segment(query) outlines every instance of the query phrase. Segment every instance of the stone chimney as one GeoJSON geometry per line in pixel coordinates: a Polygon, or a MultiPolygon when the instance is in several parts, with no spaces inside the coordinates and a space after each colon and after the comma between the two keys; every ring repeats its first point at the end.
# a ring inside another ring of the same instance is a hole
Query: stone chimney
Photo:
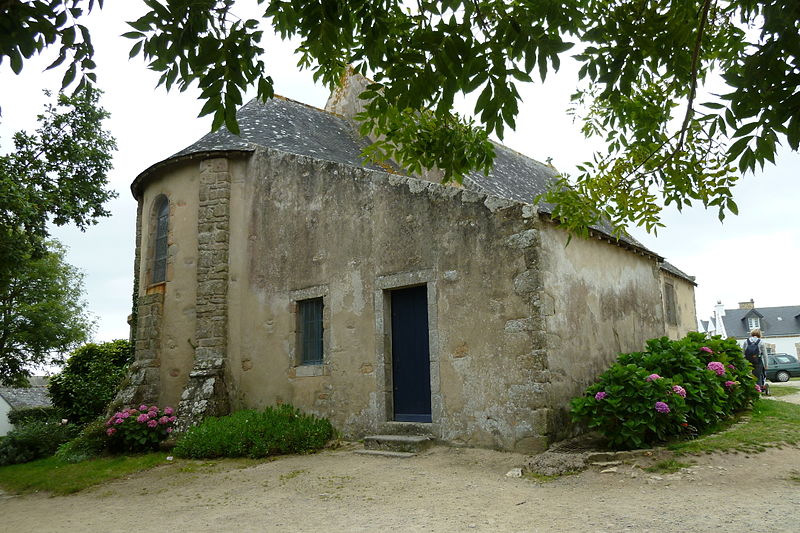
{"type": "Polygon", "coordinates": [[[754,301],[752,298],[750,301],[744,302],[739,302],[739,309],[754,309],[754,301]]]}
{"type": "Polygon", "coordinates": [[[356,72],[349,66],[343,76],[339,87],[331,93],[325,106],[325,111],[337,114],[347,119],[352,120],[354,116],[364,110],[364,102],[358,97],[372,81],[356,72]]]}

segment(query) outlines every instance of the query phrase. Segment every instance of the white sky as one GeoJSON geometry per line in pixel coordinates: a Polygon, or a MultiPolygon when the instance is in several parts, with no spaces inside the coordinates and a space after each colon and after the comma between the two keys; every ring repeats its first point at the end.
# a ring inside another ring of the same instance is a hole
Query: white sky
{"type": "MultiPolygon", "coordinates": [[[[131,304],[136,205],[128,186],[142,170],[193,143],[210,130],[210,117],[196,118],[201,106],[193,91],[168,93],[155,87],[157,75],[147,70],[140,58],[128,61],[129,41],[117,36],[129,30],[123,21],[135,19],[145,9],[139,0],[107,4],[107,8],[89,19],[95,49],[99,86],[106,92],[101,103],[112,115],[106,126],[119,142],[109,183],[120,195],[107,206],[113,215],[82,233],[72,228],[56,228],[52,234],[69,247],[68,261],[84,271],[87,302],[98,323],[95,340],[102,341],[128,337],[126,320],[131,304]]],[[[796,281],[800,259],[800,182],[800,155],[784,150],[775,165],[745,176],[734,191],[741,215],[719,222],[714,212],[699,208],[665,214],[666,227],[656,238],[641,231],[631,231],[640,241],[685,272],[697,278],[696,300],[699,317],[706,319],[719,299],[729,308],[737,308],[737,302],[753,298],[758,306],[800,305],[800,284],[796,281]]],[[[542,162],[549,157],[561,172],[574,173],[574,166],[589,158],[593,148],[565,112],[575,85],[575,70],[565,61],[559,74],[545,83],[520,87],[523,99],[516,132],[508,132],[503,143],[542,162]]],[[[6,61],[0,67],[0,152],[10,150],[12,133],[22,129],[32,131],[45,102],[41,89],[58,90],[63,70],[41,72],[53,58],[52,54],[26,62],[21,76],[14,75],[6,61]]],[[[323,108],[328,92],[313,83],[310,71],[299,72],[291,45],[275,40],[268,47],[267,67],[276,84],[276,93],[323,108]]]]}

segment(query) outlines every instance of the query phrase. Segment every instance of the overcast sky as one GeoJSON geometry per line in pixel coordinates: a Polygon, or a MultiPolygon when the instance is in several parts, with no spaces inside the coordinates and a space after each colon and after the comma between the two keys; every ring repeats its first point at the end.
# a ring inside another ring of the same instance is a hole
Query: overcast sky
{"type": "MultiPolygon", "coordinates": [[[[109,182],[120,196],[108,206],[113,215],[82,233],[71,228],[56,228],[52,234],[69,247],[68,261],[84,271],[87,305],[98,321],[95,339],[101,341],[128,337],[127,319],[131,303],[136,204],[128,186],[142,170],[180,150],[209,132],[210,118],[196,118],[201,106],[194,91],[168,93],[155,87],[157,76],[146,69],[141,59],[128,60],[129,41],[117,36],[129,30],[123,21],[135,19],[144,9],[140,0],[108,4],[105,10],[88,20],[96,50],[99,85],[105,92],[101,103],[112,115],[106,126],[119,142],[109,182]]],[[[785,150],[765,171],[744,176],[734,193],[741,213],[720,223],[715,213],[698,208],[665,214],[666,227],[657,238],[640,231],[631,231],[645,245],[697,279],[696,300],[699,316],[707,319],[718,299],[731,309],[741,302],[753,298],[758,306],[800,305],[800,284],[796,281],[800,260],[800,155],[785,150]]],[[[575,84],[575,71],[567,61],[556,78],[520,89],[523,98],[517,131],[507,133],[504,144],[542,162],[549,158],[560,171],[573,173],[575,165],[589,158],[595,146],[585,140],[566,112],[575,84]]],[[[21,76],[14,75],[6,61],[0,67],[0,151],[9,151],[13,131],[35,129],[35,118],[45,105],[42,89],[58,90],[63,70],[45,73],[41,70],[54,58],[49,55],[26,62],[21,76]]],[[[298,70],[291,45],[274,39],[268,47],[267,67],[280,95],[323,108],[328,91],[312,82],[311,72],[298,70]]]]}

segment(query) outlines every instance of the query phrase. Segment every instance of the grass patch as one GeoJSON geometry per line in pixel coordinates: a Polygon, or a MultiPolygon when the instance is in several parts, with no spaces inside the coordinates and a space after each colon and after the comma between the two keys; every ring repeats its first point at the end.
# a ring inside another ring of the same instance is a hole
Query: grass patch
{"type": "Polygon", "coordinates": [[[672,444],[667,447],[678,454],[687,453],[738,452],[754,453],[763,451],[770,447],[778,447],[784,445],[797,445],[800,441],[800,406],[780,401],[760,400],[753,407],[749,421],[733,425],[726,430],[719,433],[707,435],[691,441],[686,441],[672,444]]]}
{"type": "Polygon", "coordinates": [[[677,472],[684,468],[688,468],[692,464],[678,461],[674,459],[666,459],[668,460],[663,460],[649,467],[645,468],[645,471],[655,473],[661,473],[668,474],[677,472]]]}
{"type": "Polygon", "coordinates": [[[70,463],[54,457],[47,458],[27,463],[0,467],[0,484],[5,490],[19,494],[44,491],[57,495],[70,494],[98,484],[157,466],[166,462],[166,454],[161,452],[141,455],[99,458],[78,463],[70,463]]]}
{"type": "Polygon", "coordinates": [[[800,389],[796,387],[789,386],[785,386],[770,384],[770,396],[780,397],[800,393],[800,389]]]}

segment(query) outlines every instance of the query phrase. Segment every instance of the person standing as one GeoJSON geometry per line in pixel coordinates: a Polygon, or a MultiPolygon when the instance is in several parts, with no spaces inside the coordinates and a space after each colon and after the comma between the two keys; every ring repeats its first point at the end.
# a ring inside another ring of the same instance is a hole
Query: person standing
{"type": "Polygon", "coordinates": [[[753,373],[757,380],[758,385],[763,389],[765,384],[765,379],[767,364],[767,350],[766,345],[762,340],[761,329],[755,328],[750,333],[750,337],[744,341],[742,347],[746,359],[750,362],[753,367],[753,373]]]}

